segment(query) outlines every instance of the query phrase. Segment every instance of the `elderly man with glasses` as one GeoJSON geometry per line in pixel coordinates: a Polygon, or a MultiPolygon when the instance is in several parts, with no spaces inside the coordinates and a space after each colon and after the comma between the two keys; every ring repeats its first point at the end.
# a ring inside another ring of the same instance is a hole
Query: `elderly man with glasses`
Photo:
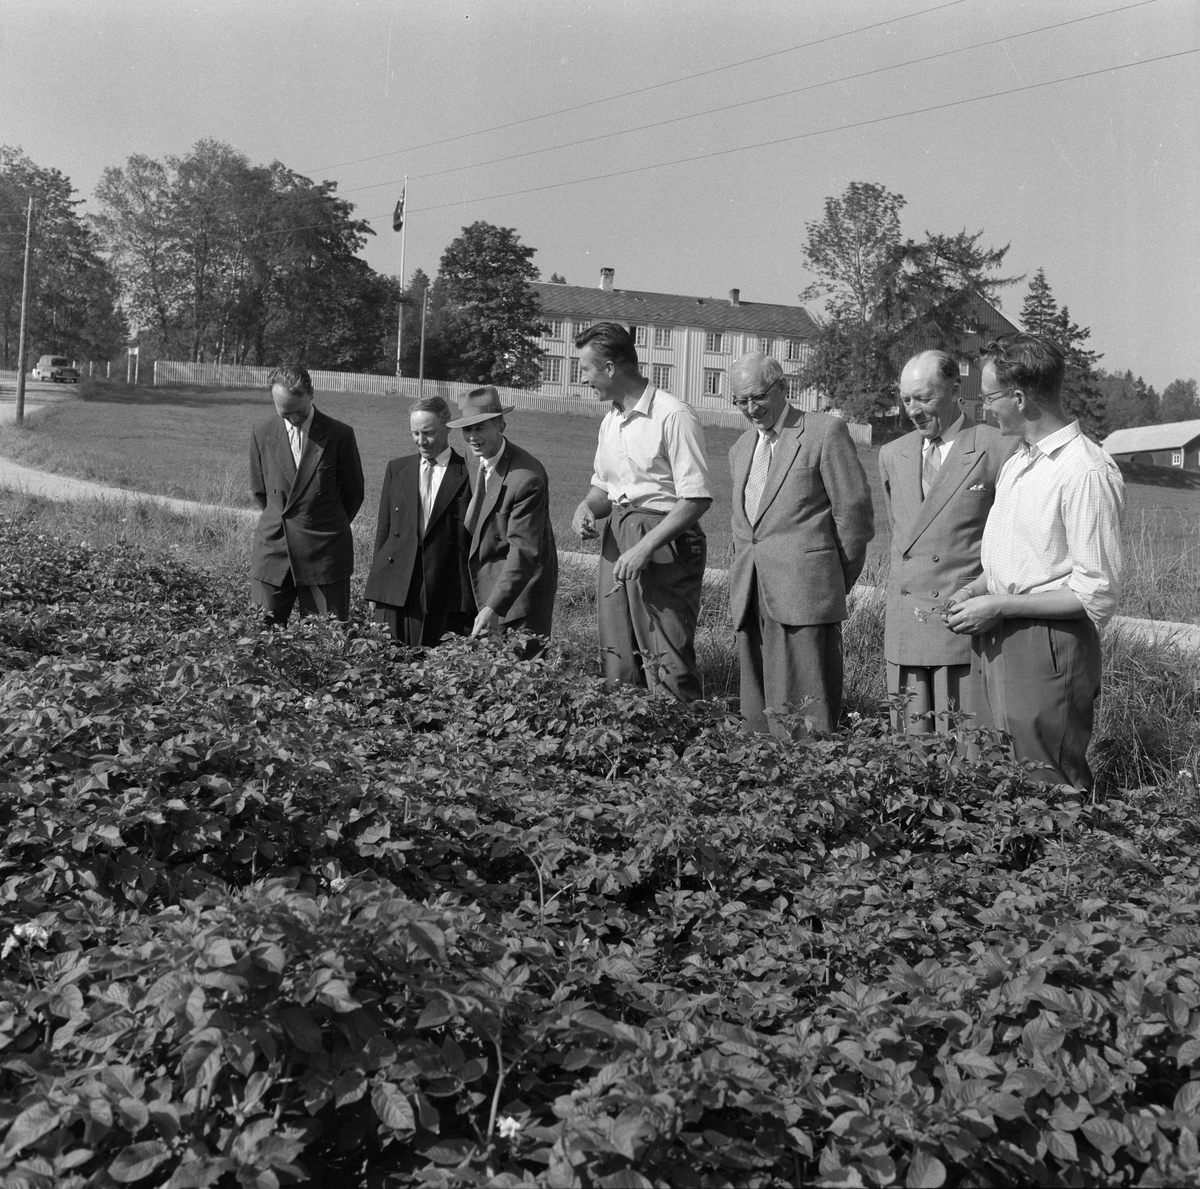
{"type": "Polygon", "coordinates": [[[741,710],[747,731],[793,734],[806,719],[814,729],[827,732],[836,728],[841,709],[843,680],[841,624],[847,616],[847,595],[864,567],[867,546],[874,534],[873,508],[867,479],[844,421],[832,415],[797,410],[788,404],[781,364],[767,355],[752,352],[737,359],[730,372],[733,403],[752,426],[730,449],[735,555],[729,578],[730,605],[738,643],[741,680],[741,710]],[[781,722],[780,712],[800,717],[781,722]]]}

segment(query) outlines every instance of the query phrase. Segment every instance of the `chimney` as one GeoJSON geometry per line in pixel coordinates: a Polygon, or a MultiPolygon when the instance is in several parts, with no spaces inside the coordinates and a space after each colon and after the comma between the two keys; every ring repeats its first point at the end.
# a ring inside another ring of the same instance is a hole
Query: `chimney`
{"type": "Polygon", "coordinates": [[[600,271],[601,280],[600,281],[600,290],[611,292],[613,288],[614,282],[615,270],[610,267],[602,267],[600,271]]]}
{"type": "Polygon", "coordinates": [[[731,307],[738,307],[740,304],[740,289],[736,288],[732,288],[729,292],[729,302],[731,307]]]}

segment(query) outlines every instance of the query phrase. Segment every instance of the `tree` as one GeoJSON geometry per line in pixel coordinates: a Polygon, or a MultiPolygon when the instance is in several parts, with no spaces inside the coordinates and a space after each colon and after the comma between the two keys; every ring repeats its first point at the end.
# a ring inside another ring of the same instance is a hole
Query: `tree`
{"type": "Polygon", "coordinates": [[[1091,331],[1071,321],[1067,307],[1057,305],[1043,271],[1039,267],[1032,281],[1020,314],[1022,324],[1027,332],[1045,335],[1055,340],[1066,355],[1066,371],[1063,388],[1063,408],[1079,421],[1083,432],[1098,442],[1110,432],[1106,411],[1106,399],[1097,382],[1096,365],[1103,355],[1085,347],[1091,331]]]}
{"type": "Polygon", "coordinates": [[[106,169],[96,193],[102,209],[95,222],[111,255],[127,307],[157,353],[198,360],[264,363],[283,358],[301,359],[311,367],[389,369],[388,338],[394,346],[394,320],[398,289],[394,281],[378,275],[357,254],[373,232],[366,221],[353,219],[353,204],[337,197],[335,182],[314,183],[278,162],[259,167],[222,141],[200,140],[186,155],[159,162],[136,154],[122,167],[106,169]]]}
{"type": "Polygon", "coordinates": [[[1193,379],[1186,380],[1176,379],[1165,388],[1159,403],[1159,421],[1164,424],[1189,420],[1200,419],[1200,400],[1197,393],[1197,381],[1193,379]]]}
{"type": "Polygon", "coordinates": [[[539,382],[541,354],[537,341],[544,324],[538,299],[528,282],[538,279],[539,271],[531,262],[536,250],[522,245],[515,230],[478,221],[466,228],[444,251],[431,297],[437,308],[439,347],[444,354],[447,379],[523,387],[535,386],[539,382]]]}
{"type": "Polygon", "coordinates": [[[35,359],[42,353],[67,354],[78,358],[109,359],[123,349],[129,332],[117,304],[117,285],[103,257],[96,236],[77,210],[81,203],[67,177],[56,169],[39,167],[18,148],[0,146],[0,350],[6,367],[15,366],[19,325],[27,203],[30,194],[34,200],[30,296],[27,335],[28,353],[35,359]]]}
{"type": "Polygon", "coordinates": [[[551,276],[548,283],[565,285],[568,283],[566,277],[556,272],[552,272],[551,276]]]}
{"type": "Polygon", "coordinates": [[[812,357],[802,370],[802,383],[819,389],[829,401],[855,419],[871,420],[895,403],[895,384],[904,362],[916,351],[928,347],[958,348],[976,297],[989,298],[1014,279],[996,275],[1009,248],[983,247],[982,233],[926,234],[922,241],[901,238],[900,214],[906,201],[879,184],[854,182],[837,198],[826,198],[823,220],[806,224],[805,265],[818,276],[801,294],[801,300],[827,299],[812,357]]]}
{"type": "Polygon", "coordinates": [[[1105,435],[1124,428],[1153,424],[1159,420],[1159,398],[1152,386],[1147,385],[1142,377],[1135,377],[1128,369],[1124,374],[1108,373],[1101,369],[1096,369],[1091,380],[1100,396],[1104,430],[1105,435]]]}

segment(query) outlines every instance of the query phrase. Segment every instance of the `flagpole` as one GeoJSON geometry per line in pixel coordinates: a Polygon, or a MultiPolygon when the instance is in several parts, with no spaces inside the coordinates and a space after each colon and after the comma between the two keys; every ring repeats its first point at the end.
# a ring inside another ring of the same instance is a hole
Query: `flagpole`
{"type": "Polygon", "coordinates": [[[407,184],[407,174],[404,179],[401,201],[398,206],[401,219],[400,274],[400,292],[396,360],[396,374],[399,379],[402,375],[401,354],[403,330],[403,320],[406,301],[405,290],[406,281],[405,270],[405,241],[407,225],[406,208],[407,184]]]}

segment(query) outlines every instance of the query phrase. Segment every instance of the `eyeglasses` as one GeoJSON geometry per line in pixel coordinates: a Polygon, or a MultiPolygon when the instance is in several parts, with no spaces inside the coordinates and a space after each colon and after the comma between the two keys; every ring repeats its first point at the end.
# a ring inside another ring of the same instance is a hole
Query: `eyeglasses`
{"type": "Polygon", "coordinates": [[[784,378],[781,376],[771,383],[763,392],[740,398],[731,398],[731,403],[737,408],[744,411],[751,404],[761,405],[767,402],[768,395],[775,386],[784,378]]]}
{"type": "Polygon", "coordinates": [[[980,393],[981,402],[988,408],[997,400],[1013,391],[1015,386],[1007,386],[1003,388],[990,393],[980,393]]]}

